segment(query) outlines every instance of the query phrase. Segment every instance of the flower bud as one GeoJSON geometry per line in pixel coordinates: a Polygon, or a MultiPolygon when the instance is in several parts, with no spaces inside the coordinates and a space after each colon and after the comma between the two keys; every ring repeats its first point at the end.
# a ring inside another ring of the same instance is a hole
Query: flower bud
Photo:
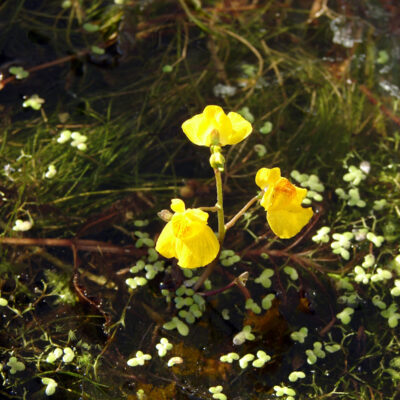
{"type": "Polygon", "coordinates": [[[214,152],[210,157],[210,164],[212,168],[217,169],[222,172],[224,169],[225,160],[223,156],[220,152],[214,152]]]}

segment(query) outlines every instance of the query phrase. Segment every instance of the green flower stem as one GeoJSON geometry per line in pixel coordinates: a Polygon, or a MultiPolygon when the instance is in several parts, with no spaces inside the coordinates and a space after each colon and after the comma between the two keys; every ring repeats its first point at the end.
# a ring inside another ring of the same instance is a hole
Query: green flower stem
{"type": "Polygon", "coordinates": [[[220,246],[222,246],[224,239],[226,230],[225,227],[224,218],[223,197],[222,182],[221,173],[218,169],[214,169],[215,176],[216,182],[217,197],[217,201],[216,208],[217,206],[218,224],[218,237],[220,244],[220,246]]]}
{"type": "Polygon", "coordinates": [[[234,216],[226,225],[225,223],[225,231],[231,228],[246,211],[261,197],[258,195],[254,197],[234,216]]]}
{"type": "MultiPolygon", "coordinates": [[[[215,179],[216,181],[217,198],[217,202],[216,206],[218,219],[218,237],[221,248],[222,246],[226,232],[224,220],[223,197],[222,182],[221,173],[218,169],[214,168],[215,179]]],[[[193,288],[194,292],[198,290],[209,276],[210,276],[214,269],[216,264],[215,260],[207,266],[205,270],[196,283],[193,288]]]]}

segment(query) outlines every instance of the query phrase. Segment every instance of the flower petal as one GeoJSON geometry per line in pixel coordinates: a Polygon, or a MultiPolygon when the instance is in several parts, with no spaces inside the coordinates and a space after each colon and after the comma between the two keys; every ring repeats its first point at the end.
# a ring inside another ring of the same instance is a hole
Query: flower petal
{"type": "Polygon", "coordinates": [[[222,146],[236,144],[248,136],[252,131],[252,127],[250,123],[237,113],[231,112],[227,115],[220,106],[210,105],[205,107],[202,114],[198,114],[186,121],[182,125],[182,129],[191,142],[198,145],[209,146],[213,144],[218,144],[222,146]]]}
{"type": "Polygon", "coordinates": [[[287,239],[292,237],[299,233],[302,228],[308,223],[312,216],[313,212],[311,208],[304,208],[300,206],[289,209],[280,209],[269,211],[267,213],[267,220],[269,224],[272,231],[279,237],[283,239],[287,239]]]}
{"type": "Polygon", "coordinates": [[[166,224],[159,237],[156,244],[156,250],[165,257],[169,258],[174,257],[178,259],[178,265],[184,268],[195,268],[207,265],[218,256],[220,245],[214,233],[207,224],[208,214],[200,209],[186,209],[183,201],[179,199],[173,199],[171,202],[171,207],[175,212],[170,221],[166,224]]]}
{"type": "Polygon", "coordinates": [[[267,168],[262,168],[258,170],[256,176],[255,180],[257,185],[263,190],[264,189],[268,186],[270,185],[274,185],[281,177],[281,173],[280,168],[276,167],[271,169],[267,168]]]}
{"type": "Polygon", "coordinates": [[[183,201],[184,200],[178,199],[172,199],[171,202],[171,209],[175,212],[184,212],[185,210],[185,205],[183,201]]]}
{"type": "Polygon", "coordinates": [[[271,192],[268,198],[266,206],[267,211],[275,209],[289,209],[292,207],[296,208],[300,206],[302,201],[305,197],[307,193],[306,189],[297,187],[291,183],[288,179],[284,178],[280,178],[272,188],[271,192]]]}
{"type": "Polygon", "coordinates": [[[198,114],[186,121],[182,125],[182,129],[183,131],[190,141],[197,145],[207,146],[211,146],[211,137],[205,131],[204,122],[204,118],[202,114],[198,114]]]}
{"type": "Polygon", "coordinates": [[[285,178],[280,178],[276,184],[272,188],[271,192],[267,198],[266,197],[265,207],[267,211],[267,220],[273,232],[281,238],[290,238],[296,235],[309,221],[313,214],[312,208],[302,208],[301,203],[307,193],[306,189],[296,187],[285,178]]]}
{"type": "Polygon", "coordinates": [[[208,213],[202,210],[195,208],[197,209],[188,209],[186,213],[186,214],[191,220],[196,221],[202,222],[206,223],[208,221],[208,217],[209,217],[208,213]]]}
{"type": "Polygon", "coordinates": [[[176,238],[174,234],[172,220],[166,224],[158,238],[155,249],[159,253],[164,257],[169,258],[176,257],[176,250],[175,252],[176,244],[176,238]]]}
{"type": "Polygon", "coordinates": [[[239,114],[234,112],[230,112],[227,116],[231,123],[232,127],[232,133],[229,138],[225,138],[221,137],[221,145],[227,145],[225,144],[233,145],[238,143],[243,140],[250,135],[252,131],[252,127],[251,123],[244,118],[239,114]]]}
{"type": "Polygon", "coordinates": [[[178,239],[176,243],[176,256],[178,259],[178,265],[183,268],[196,268],[204,266],[210,263],[217,257],[220,246],[218,241],[214,233],[209,226],[202,223],[194,223],[193,227],[197,232],[197,234],[189,238],[182,239],[178,239]]]}

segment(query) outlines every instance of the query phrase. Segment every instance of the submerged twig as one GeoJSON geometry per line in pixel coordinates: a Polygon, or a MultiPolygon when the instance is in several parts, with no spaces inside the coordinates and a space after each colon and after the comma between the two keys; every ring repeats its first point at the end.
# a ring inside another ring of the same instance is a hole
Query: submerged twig
{"type": "Polygon", "coordinates": [[[206,292],[200,292],[196,293],[201,296],[206,297],[212,296],[223,292],[228,290],[235,286],[238,286],[244,295],[246,299],[251,298],[251,296],[249,292],[245,286],[249,275],[248,271],[246,271],[234,279],[227,285],[221,288],[206,292]]]}
{"type": "Polygon", "coordinates": [[[39,246],[62,247],[73,247],[77,250],[86,251],[97,251],[100,253],[108,253],[126,255],[135,255],[139,256],[143,255],[143,251],[132,247],[133,246],[125,246],[123,247],[100,241],[79,239],[58,239],[36,238],[4,238],[0,238],[0,244],[22,246],[39,246]]]}

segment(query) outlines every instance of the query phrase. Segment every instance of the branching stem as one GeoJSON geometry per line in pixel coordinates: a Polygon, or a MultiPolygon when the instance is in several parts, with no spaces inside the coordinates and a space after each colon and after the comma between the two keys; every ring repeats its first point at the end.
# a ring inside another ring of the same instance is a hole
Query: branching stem
{"type": "MultiPolygon", "coordinates": [[[[221,173],[218,169],[214,168],[215,180],[216,180],[217,200],[216,208],[217,212],[218,220],[218,238],[221,248],[223,243],[226,231],[225,227],[224,218],[223,197],[222,182],[221,173]]],[[[207,278],[210,276],[214,269],[216,264],[216,259],[210,264],[208,265],[196,283],[193,288],[195,292],[200,288],[207,278]]]]}
{"type": "Polygon", "coordinates": [[[259,199],[259,195],[256,196],[254,196],[238,213],[226,224],[225,225],[225,231],[231,228],[250,207],[259,199]]]}

